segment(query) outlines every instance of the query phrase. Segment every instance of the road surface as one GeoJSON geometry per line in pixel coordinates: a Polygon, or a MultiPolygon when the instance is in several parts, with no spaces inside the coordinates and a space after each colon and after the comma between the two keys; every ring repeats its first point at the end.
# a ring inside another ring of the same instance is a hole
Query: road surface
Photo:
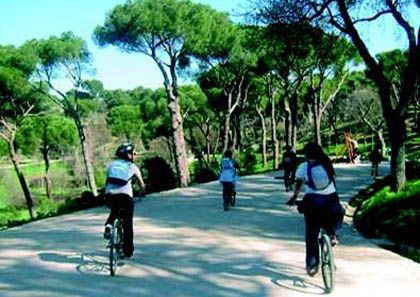
{"type": "MultiPolygon", "coordinates": [[[[220,185],[216,182],[150,195],[136,204],[135,219],[135,253],[133,258],[124,262],[117,272],[117,277],[109,277],[106,243],[102,237],[103,225],[107,215],[106,207],[102,207],[38,221],[0,232],[0,297],[129,297],[133,296],[210,297],[316,296],[324,293],[321,276],[309,277],[304,271],[304,232],[303,217],[293,208],[284,205],[291,193],[285,194],[282,181],[273,177],[282,174],[275,172],[266,174],[242,177],[238,185],[237,206],[231,211],[223,213],[220,195],[220,185]]],[[[336,289],[330,296],[394,296],[414,297],[420,294],[420,265],[414,262],[377,246],[370,241],[361,237],[349,224],[345,224],[341,234],[340,244],[335,250],[337,269],[336,289]]],[[[372,181],[369,175],[369,165],[337,165],[339,192],[344,203],[359,190],[372,181]]]]}

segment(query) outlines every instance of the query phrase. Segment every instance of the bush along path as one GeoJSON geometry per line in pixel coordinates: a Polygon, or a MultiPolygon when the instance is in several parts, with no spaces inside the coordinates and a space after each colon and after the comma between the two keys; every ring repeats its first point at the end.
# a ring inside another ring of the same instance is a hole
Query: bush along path
{"type": "Polygon", "coordinates": [[[420,263],[420,234],[417,227],[420,226],[420,185],[419,168],[413,164],[408,163],[407,170],[409,179],[404,190],[397,193],[390,192],[389,185],[389,177],[379,179],[368,187],[360,191],[349,203],[356,208],[354,219],[354,223],[357,229],[365,236],[371,238],[377,238],[380,245],[393,251],[410,258],[419,263],[420,263]]]}
{"type": "MultiPolygon", "coordinates": [[[[6,273],[0,273],[0,292],[2,297],[27,297],[44,296],[48,297],[81,296],[85,297],[102,296],[112,297],[123,296],[219,297],[230,296],[250,297],[319,295],[324,293],[321,276],[309,277],[304,270],[305,247],[303,218],[296,210],[285,205],[291,193],[285,193],[282,181],[273,178],[283,173],[274,172],[265,174],[242,177],[239,182],[236,205],[228,212],[223,211],[221,199],[221,188],[217,181],[193,187],[152,194],[137,202],[135,213],[135,253],[132,259],[124,261],[116,277],[109,277],[106,243],[101,234],[108,210],[104,207],[99,207],[61,216],[38,221],[0,232],[0,268],[6,273]]],[[[416,296],[420,289],[420,265],[408,259],[381,248],[363,237],[349,224],[345,224],[341,233],[340,244],[335,250],[337,269],[336,289],[330,296],[364,296],[370,291],[382,297],[416,296]]],[[[372,181],[369,177],[369,165],[337,165],[337,183],[340,195],[344,204],[372,181]]]]}

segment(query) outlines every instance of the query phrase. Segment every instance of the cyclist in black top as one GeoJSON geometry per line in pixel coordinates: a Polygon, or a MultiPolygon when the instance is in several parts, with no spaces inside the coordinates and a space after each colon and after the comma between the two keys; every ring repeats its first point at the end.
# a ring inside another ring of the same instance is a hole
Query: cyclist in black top
{"type": "Polygon", "coordinates": [[[293,183],[295,179],[296,163],[296,155],[295,153],[289,145],[288,144],[285,148],[285,152],[283,154],[282,163],[284,171],[284,183],[286,191],[287,193],[292,187],[293,183]]]}

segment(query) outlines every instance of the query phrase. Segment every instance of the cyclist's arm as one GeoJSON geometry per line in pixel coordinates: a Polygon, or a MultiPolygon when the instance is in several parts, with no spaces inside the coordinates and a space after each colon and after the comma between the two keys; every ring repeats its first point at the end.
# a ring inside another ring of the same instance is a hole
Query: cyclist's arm
{"type": "Polygon", "coordinates": [[[297,179],[295,183],[295,189],[293,194],[287,203],[289,205],[295,205],[296,203],[296,201],[301,190],[303,185],[303,180],[299,179],[297,179]]]}
{"type": "Polygon", "coordinates": [[[145,189],[145,184],[141,175],[142,174],[135,174],[133,179],[134,179],[135,182],[140,185],[140,186],[144,191],[145,189]]]}
{"type": "Polygon", "coordinates": [[[142,189],[143,190],[145,190],[145,184],[142,177],[140,170],[137,166],[133,165],[133,174],[132,178],[133,182],[137,183],[142,189]]]}

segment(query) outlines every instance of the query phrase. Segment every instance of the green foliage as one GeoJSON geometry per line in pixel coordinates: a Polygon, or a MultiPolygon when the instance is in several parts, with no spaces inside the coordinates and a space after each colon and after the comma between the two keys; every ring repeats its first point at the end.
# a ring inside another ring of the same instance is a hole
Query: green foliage
{"type": "Polygon", "coordinates": [[[36,209],[38,218],[39,216],[44,217],[49,216],[56,213],[59,208],[59,204],[55,203],[54,201],[49,199],[44,196],[43,197],[39,199],[39,203],[37,209],[36,209]]]}
{"type": "Polygon", "coordinates": [[[258,161],[257,153],[253,147],[249,146],[237,156],[240,168],[240,171],[242,175],[255,173],[254,172],[257,165],[257,159],[258,161]]]}
{"type": "Polygon", "coordinates": [[[189,169],[192,174],[191,173],[193,183],[204,183],[216,180],[218,179],[219,166],[218,162],[210,162],[209,167],[206,166],[197,161],[194,161],[190,164],[189,169]]]}
{"type": "Polygon", "coordinates": [[[185,0],[134,0],[115,7],[107,16],[104,26],[99,26],[95,29],[94,38],[101,46],[112,44],[130,52],[139,52],[146,53],[155,59],[156,49],[160,49],[164,52],[170,47],[172,52],[179,55],[178,59],[185,61],[188,56],[204,57],[221,55],[230,44],[232,25],[226,14],[218,12],[206,5],[198,4],[185,0]]]}
{"type": "Polygon", "coordinates": [[[17,209],[17,208],[13,206],[9,206],[5,208],[0,208],[0,230],[7,227],[15,225],[19,223],[21,223],[28,222],[30,219],[28,211],[25,209],[17,209]]]}
{"type": "Polygon", "coordinates": [[[25,118],[22,122],[16,136],[17,147],[20,148],[24,154],[30,156],[41,147],[48,148],[49,152],[57,153],[61,153],[64,151],[70,151],[78,142],[78,137],[76,127],[73,121],[60,115],[43,115],[39,116],[36,116],[25,118]]]}
{"type": "Polygon", "coordinates": [[[143,129],[143,124],[141,120],[140,111],[138,107],[127,105],[122,105],[114,107],[110,110],[107,116],[107,122],[110,126],[114,135],[119,137],[124,136],[128,140],[139,139],[143,129]]]}
{"type": "Polygon", "coordinates": [[[379,60],[379,64],[382,68],[388,80],[393,84],[397,86],[401,86],[401,82],[404,72],[408,65],[408,52],[405,52],[399,49],[396,49],[391,51],[381,53],[375,56],[379,60]]]}
{"type": "MultiPolygon", "coordinates": [[[[38,62],[44,69],[48,71],[51,77],[59,76],[68,71],[72,74],[79,74],[80,68],[77,69],[70,67],[78,63],[81,66],[86,66],[91,60],[91,56],[86,43],[82,38],[76,36],[71,32],[63,32],[60,37],[53,36],[48,39],[35,40],[31,40],[24,44],[24,48],[29,52],[31,52],[38,57],[38,62]]],[[[79,75],[74,76],[79,78],[79,75]]]]}
{"type": "Polygon", "coordinates": [[[30,112],[37,112],[41,106],[41,96],[35,92],[35,86],[30,81],[30,79],[35,70],[35,57],[21,48],[17,48],[10,46],[0,46],[0,115],[3,119],[14,125],[18,125],[20,120],[30,112]]]}
{"type": "Polygon", "coordinates": [[[355,224],[366,236],[376,236],[383,234],[396,241],[420,247],[420,238],[417,230],[420,223],[420,202],[418,198],[420,195],[420,181],[419,179],[407,182],[404,190],[396,193],[390,191],[389,186],[385,187],[369,199],[365,201],[357,212],[355,218],[355,224]]]}
{"type": "Polygon", "coordinates": [[[0,158],[3,157],[8,156],[8,145],[6,141],[4,139],[0,138],[0,158]]]}

